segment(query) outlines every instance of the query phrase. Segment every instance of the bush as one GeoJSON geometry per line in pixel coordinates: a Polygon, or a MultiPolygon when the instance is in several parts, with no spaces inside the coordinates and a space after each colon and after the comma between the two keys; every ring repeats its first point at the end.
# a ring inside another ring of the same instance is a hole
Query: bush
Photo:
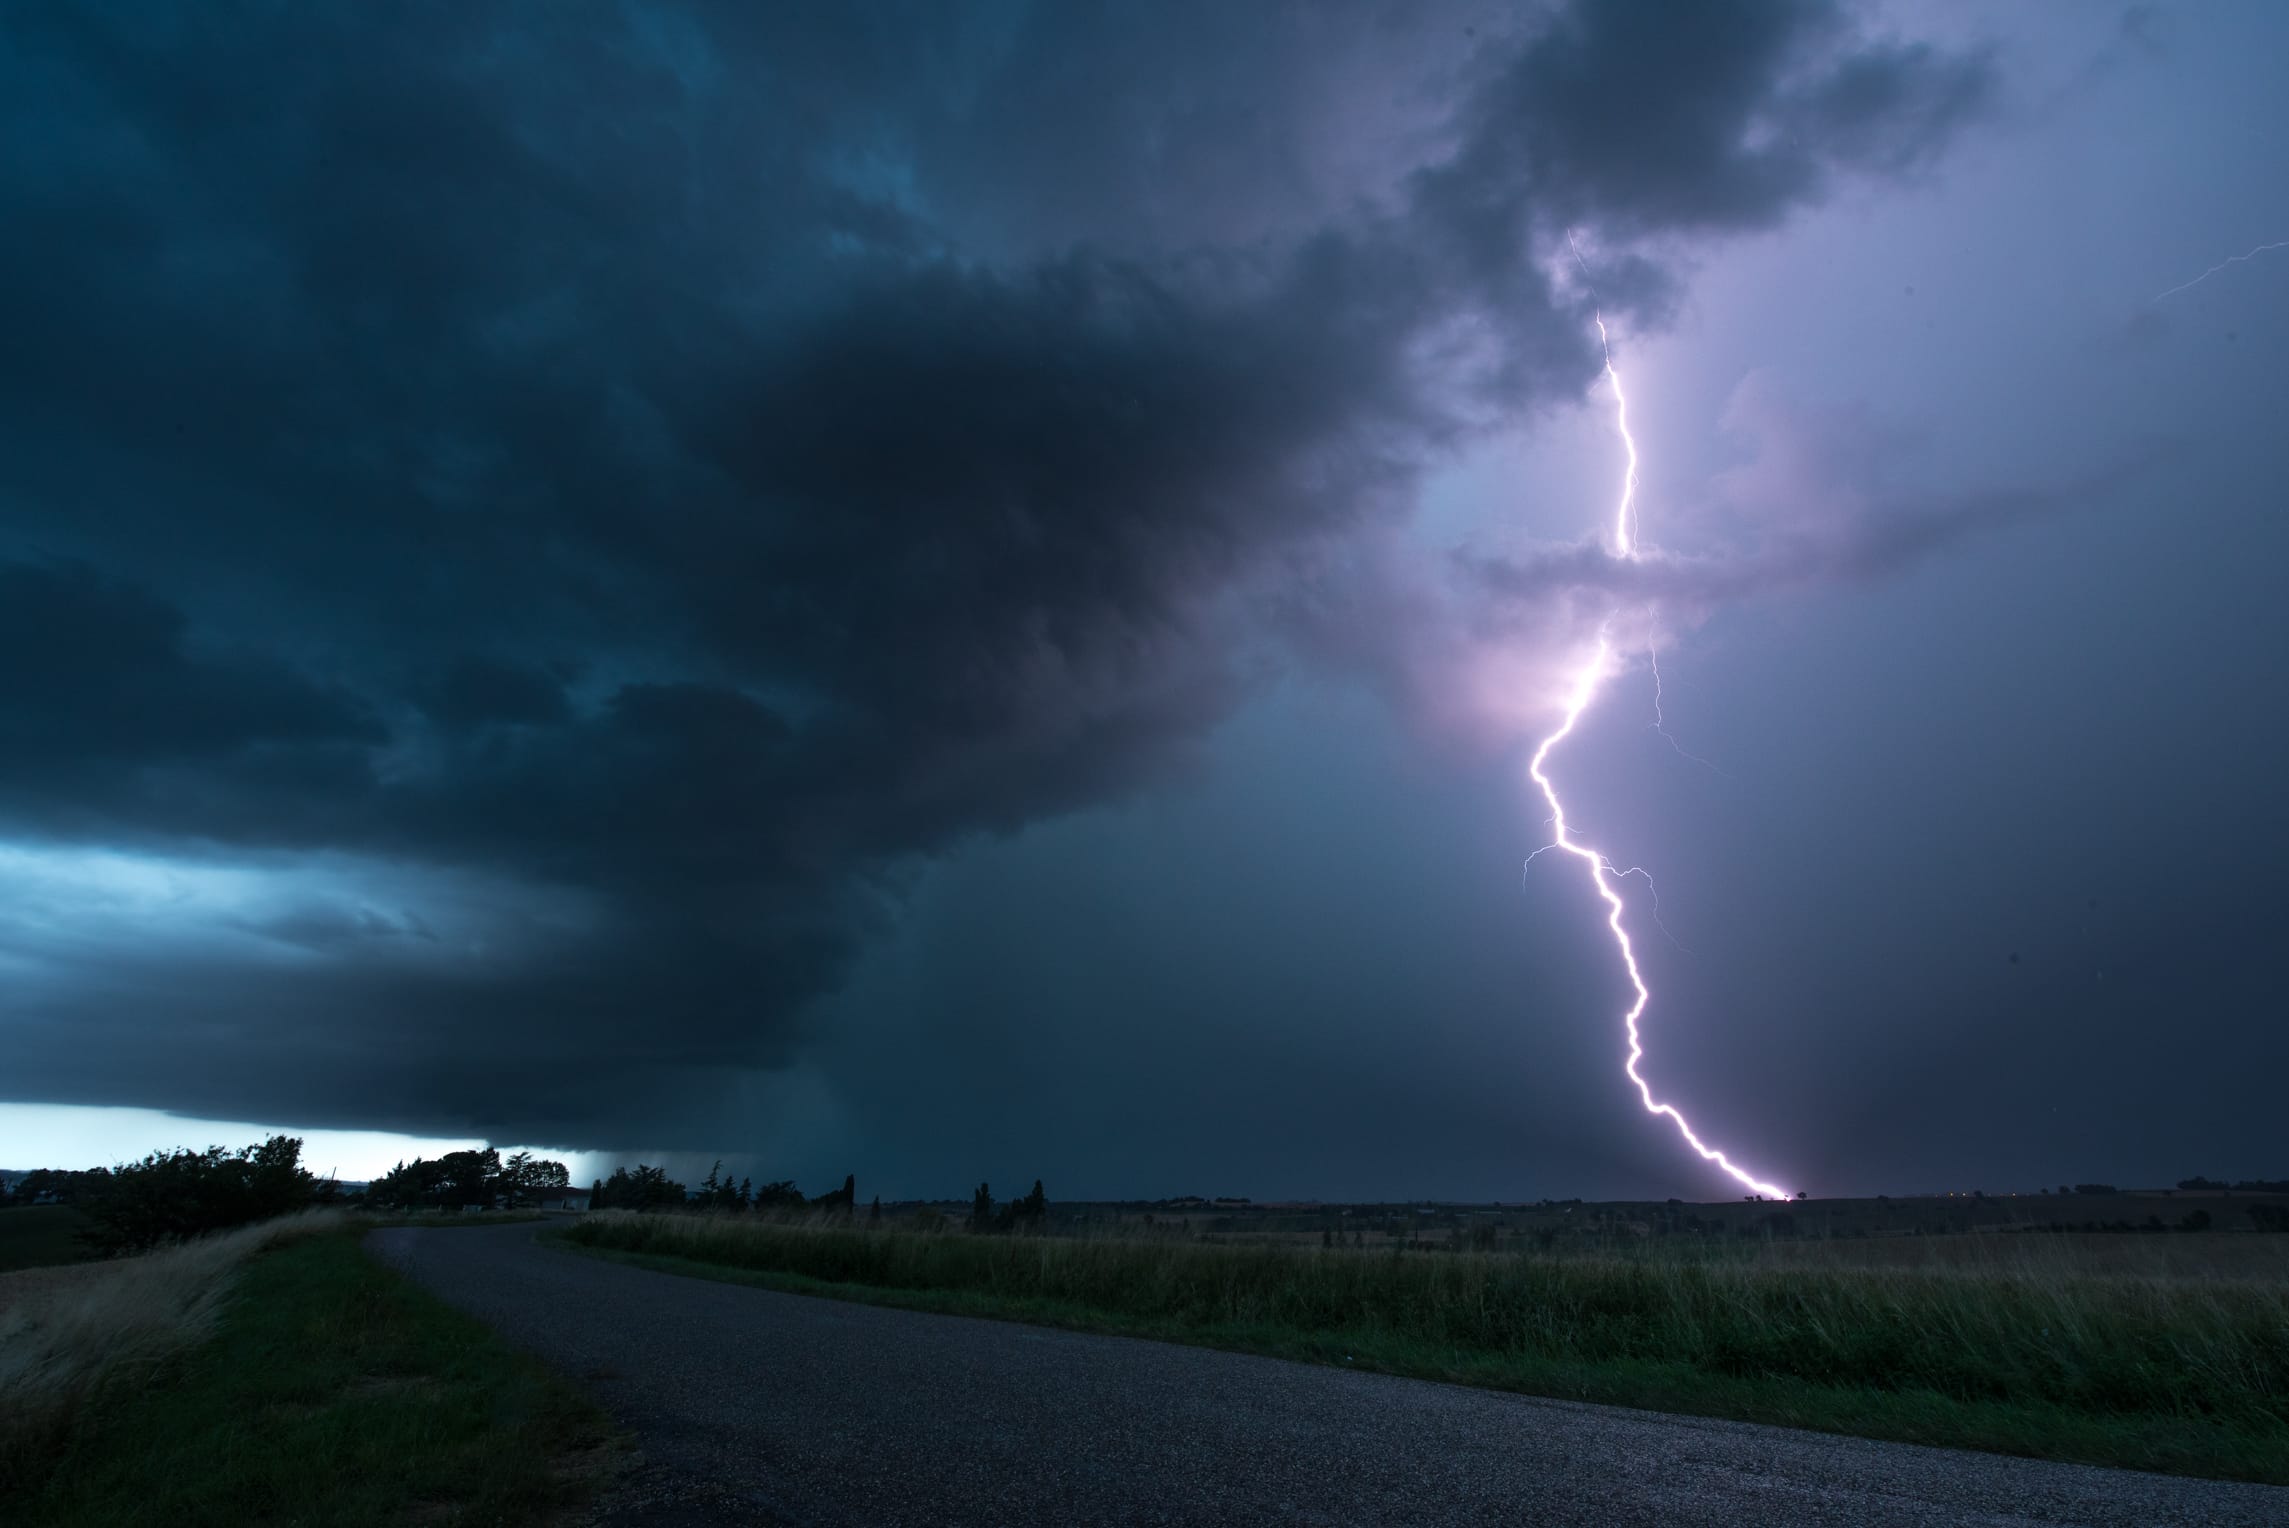
{"type": "Polygon", "coordinates": [[[315,1204],[321,1196],[317,1182],[300,1164],[301,1139],[277,1134],[261,1144],[230,1152],[221,1147],[153,1153],[112,1173],[104,1193],[85,1206],[95,1225],[90,1237],[107,1252],[129,1252],[283,1216],[315,1204]]]}

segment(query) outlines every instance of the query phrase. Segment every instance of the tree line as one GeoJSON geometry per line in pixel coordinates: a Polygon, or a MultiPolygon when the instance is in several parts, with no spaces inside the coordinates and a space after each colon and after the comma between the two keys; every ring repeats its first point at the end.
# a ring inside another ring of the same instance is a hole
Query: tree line
{"type": "MultiPolygon", "coordinates": [[[[665,1168],[645,1164],[617,1168],[609,1178],[595,1180],[590,1191],[590,1208],[640,1211],[691,1210],[727,1213],[804,1211],[855,1214],[856,1192],[855,1175],[846,1175],[841,1187],[808,1197],[790,1180],[777,1180],[758,1186],[749,1178],[731,1179],[718,1158],[703,1183],[689,1187],[668,1177],[665,1168]]],[[[1027,1195],[1005,1202],[996,1202],[988,1183],[980,1183],[973,1194],[967,1229],[983,1233],[1021,1233],[1044,1229],[1049,1214],[1044,1184],[1037,1179],[1027,1195]]],[[[882,1212],[879,1195],[869,1205],[868,1220],[880,1220],[882,1212]]]]}
{"type": "Polygon", "coordinates": [[[366,1202],[373,1207],[406,1211],[514,1209],[539,1206],[553,1197],[561,1201],[570,1193],[570,1173],[564,1164],[519,1151],[504,1160],[497,1149],[455,1151],[434,1159],[415,1158],[411,1163],[402,1162],[367,1187],[366,1202]]]}
{"type": "MultiPolygon", "coordinates": [[[[732,1181],[718,1158],[703,1183],[693,1188],[669,1178],[665,1168],[642,1164],[617,1168],[609,1178],[595,1180],[589,1192],[590,1209],[613,1208],[644,1211],[671,1208],[740,1212],[752,1210],[777,1211],[805,1209],[849,1212],[855,1208],[855,1175],[847,1175],[839,1188],[808,1197],[790,1180],[779,1180],[755,1186],[750,1177],[732,1181]]],[[[880,1209],[878,1197],[871,1212],[878,1217],[880,1209]]]]}
{"type": "Polygon", "coordinates": [[[35,1170],[15,1181],[0,1202],[21,1205],[56,1203],[79,1209],[93,1223],[82,1235],[105,1253],[139,1252],[164,1242],[236,1227],[341,1199],[338,1184],[315,1176],[301,1165],[301,1138],[275,1134],[256,1146],[158,1151],[118,1168],[83,1171],[35,1170]]]}

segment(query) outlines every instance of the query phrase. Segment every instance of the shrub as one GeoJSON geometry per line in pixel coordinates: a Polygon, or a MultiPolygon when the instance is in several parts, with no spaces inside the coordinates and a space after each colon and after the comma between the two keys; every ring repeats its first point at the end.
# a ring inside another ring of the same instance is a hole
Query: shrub
{"type": "Polygon", "coordinates": [[[165,1241],[179,1240],[271,1219],[308,1207],[319,1198],[319,1185],[300,1163],[301,1139],[277,1134],[261,1144],[230,1152],[221,1147],[155,1152],[112,1173],[105,1191],[85,1207],[96,1226],[90,1236],[108,1252],[141,1251],[165,1241]]]}

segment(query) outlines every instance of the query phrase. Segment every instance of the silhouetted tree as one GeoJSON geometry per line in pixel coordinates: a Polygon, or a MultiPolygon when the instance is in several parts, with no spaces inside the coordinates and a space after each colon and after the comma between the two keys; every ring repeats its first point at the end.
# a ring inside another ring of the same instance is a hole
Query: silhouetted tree
{"type": "Polygon", "coordinates": [[[636,1194],[633,1177],[625,1166],[620,1166],[601,1184],[597,1196],[592,1199],[592,1208],[609,1208],[632,1209],[639,1207],[635,1201],[636,1194]]]}
{"type": "Polygon", "coordinates": [[[806,1202],[805,1197],[795,1186],[791,1180],[781,1180],[763,1185],[755,1190],[752,1202],[754,1209],[784,1210],[803,1207],[806,1202]]]}
{"type": "Polygon", "coordinates": [[[631,1175],[630,1188],[633,1202],[627,1206],[641,1211],[683,1206],[689,1197],[685,1186],[668,1178],[664,1167],[639,1164],[631,1175]]]}
{"type": "Polygon", "coordinates": [[[973,1205],[969,1222],[971,1230],[986,1231],[992,1229],[994,1217],[994,1201],[987,1183],[981,1182],[973,1196],[973,1205]]]}
{"type": "Polygon", "coordinates": [[[20,1175],[0,1193],[0,1203],[27,1206],[39,1204],[79,1204],[99,1197],[110,1189],[112,1177],[111,1169],[100,1167],[88,1170],[33,1169],[20,1175]]]}
{"type": "Polygon", "coordinates": [[[88,1237],[109,1251],[138,1251],[162,1242],[269,1219],[308,1206],[316,1198],[313,1176],[300,1166],[301,1138],[275,1134],[259,1145],[228,1152],[223,1148],[155,1152],[110,1174],[106,1191],[83,1206],[96,1224],[88,1237]]]}
{"type": "Polygon", "coordinates": [[[519,1151],[500,1165],[498,1188],[504,1203],[510,1208],[539,1203],[551,1193],[562,1194],[569,1186],[569,1171],[561,1162],[533,1158],[529,1152],[519,1151]]]}
{"type": "Polygon", "coordinates": [[[870,1202],[869,1222],[879,1222],[882,1217],[882,1208],[880,1198],[877,1194],[870,1202]]]}
{"type": "Polygon", "coordinates": [[[719,1158],[713,1166],[707,1179],[693,1197],[695,1204],[699,1207],[712,1210],[736,1210],[744,1207],[740,1189],[728,1177],[721,1174],[722,1163],[719,1158]]]}

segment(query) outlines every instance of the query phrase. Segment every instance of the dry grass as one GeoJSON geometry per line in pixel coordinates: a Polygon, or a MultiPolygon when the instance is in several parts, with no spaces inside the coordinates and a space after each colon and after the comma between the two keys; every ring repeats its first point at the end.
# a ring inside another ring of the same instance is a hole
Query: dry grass
{"type": "Polygon", "coordinates": [[[314,1211],[180,1244],[141,1256],[68,1268],[27,1270],[0,1281],[0,1474],[7,1470],[6,1458],[38,1454],[89,1397],[108,1383],[148,1374],[158,1363],[201,1341],[213,1331],[237,1270],[254,1254],[279,1242],[333,1230],[344,1222],[339,1211],[314,1211]]]}

